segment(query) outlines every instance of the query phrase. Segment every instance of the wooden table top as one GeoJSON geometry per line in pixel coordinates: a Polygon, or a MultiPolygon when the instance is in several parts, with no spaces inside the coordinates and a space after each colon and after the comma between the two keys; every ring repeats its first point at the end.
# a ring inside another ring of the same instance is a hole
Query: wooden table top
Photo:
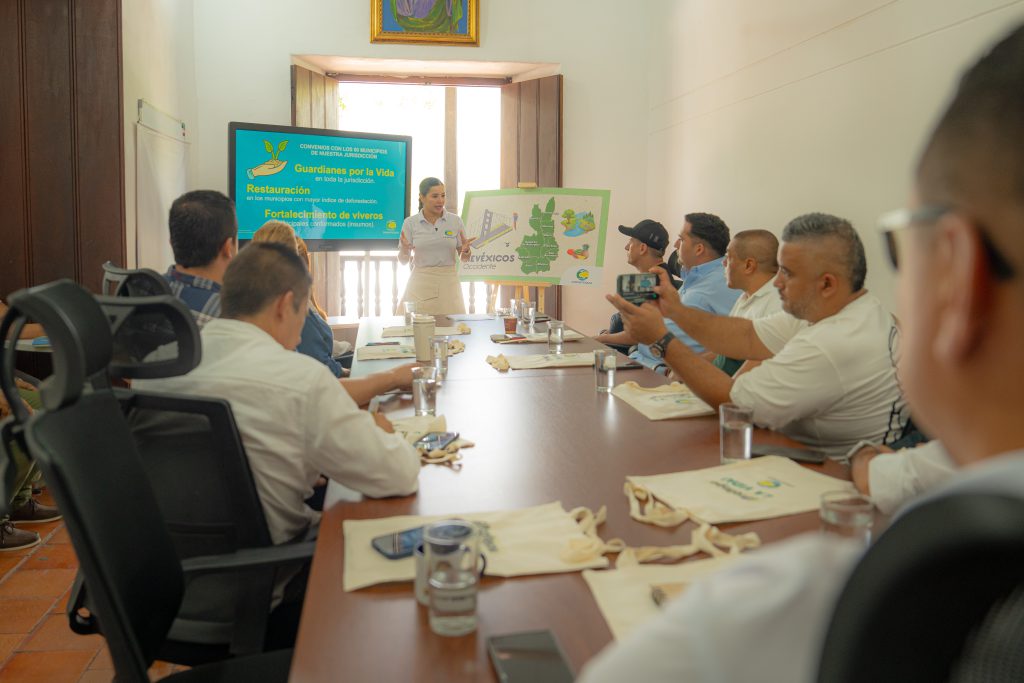
{"type": "MultiPolygon", "coordinates": [[[[466,341],[466,352],[450,359],[449,378],[437,395],[438,413],[446,416],[449,430],[459,432],[477,445],[464,451],[460,470],[430,465],[421,470],[419,495],[394,499],[337,502],[337,491],[329,488],[291,672],[291,681],[380,680],[496,681],[485,647],[488,636],[526,630],[552,629],[576,672],[611,640],[611,634],[580,573],[502,579],[485,576],[480,589],[477,632],[454,639],[434,635],[429,628],[426,609],[415,601],[411,583],[380,585],[348,593],[342,590],[343,551],[342,521],[410,514],[461,514],[476,511],[520,508],[560,500],[564,508],[608,506],[608,520],[598,531],[603,539],[621,537],[631,546],[689,543],[692,522],[671,530],[631,521],[622,487],[626,477],[702,468],[719,464],[717,417],[651,422],[623,401],[595,392],[593,370],[588,367],[497,373],[482,360],[494,351],[489,336],[501,321],[470,322],[474,334],[458,337],[466,341]]],[[[766,544],[819,526],[816,512],[757,522],[721,525],[729,533],[756,531],[766,544]]],[[[616,381],[634,380],[647,387],[666,382],[664,378],[646,369],[620,373],[616,381]]],[[[781,435],[755,430],[754,443],[793,443],[781,435]]],[[[360,329],[362,344],[392,322],[386,319],[360,329]]],[[[846,468],[832,462],[811,468],[841,478],[848,478],[846,468]]],[[[411,414],[411,404],[405,398],[388,412],[396,417],[411,414]]],[[[541,353],[536,345],[503,345],[511,353],[541,353]]],[[[353,374],[375,371],[383,361],[355,364],[353,374]]],[[[588,339],[580,349],[598,346],[588,339]]]]}
{"type": "MultiPolygon", "coordinates": [[[[547,342],[531,343],[499,344],[491,341],[490,334],[504,334],[503,323],[499,318],[467,322],[473,333],[466,335],[451,335],[451,339],[463,342],[466,347],[464,352],[448,357],[449,366],[446,380],[469,380],[488,379],[506,375],[517,378],[563,374],[592,374],[593,370],[587,367],[567,368],[543,368],[524,370],[511,370],[507,373],[500,373],[485,362],[486,357],[502,354],[506,356],[544,354],[548,353],[547,342]]],[[[362,318],[355,348],[358,349],[370,342],[385,341],[398,341],[412,345],[412,337],[397,337],[382,339],[383,328],[404,325],[403,317],[362,318]]],[[[353,361],[352,377],[359,377],[414,361],[416,359],[390,359],[386,360],[353,361]]],[[[563,353],[573,353],[591,351],[598,349],[608,350],[605,346],[588,337],[575,341],[568,341],[563,344],[563,353]]],[[[438,315],[436,322],[437,327],[454,327],[459,323],[438,315]]],[[[536,332],[546,333],[547,323],[536,323],[536,332]]],[[[623,379],[626,373],[637,373],[637,369],[623,370],[623,379]]],[[[618,353],[620,364],[629,360],[618,353]]]]}

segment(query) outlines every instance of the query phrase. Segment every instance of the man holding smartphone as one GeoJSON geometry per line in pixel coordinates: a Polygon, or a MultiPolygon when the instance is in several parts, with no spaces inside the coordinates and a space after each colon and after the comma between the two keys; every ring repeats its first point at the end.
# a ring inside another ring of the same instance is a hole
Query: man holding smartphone
{"type": "MultiPolygon", "coordinates": [[[[1024,357],[1019,350],[1024,328],[1024,98],[1024,26],[1020,26],[965,74],[953,99],[926,144],[917,167],[913,208],[890,217],[884,227],[894,265],[898,262],[897,296],[903,337],[899,373],[920,426],[943,443],[960,470],[936,496],[967,491],[1024,500],[1024,395],[1012,378],[1024,377],[1024,357]]],[[[815,681],[820,651],[837,597],[863,549],[853,542],[812,533],[738,560],[736,565],[692,585],[661,614],[591,662],[579,680],[589,683],[629,680],[658,681],[815,681]]]]}
{"type": "Polygon", "coordinates": [[[892,344],[896,334],[894,319],[864,287],[867,267],[861,240],[848,220],[815,212],[795,218],[784,228],[779,253],[779,271],[774,281],[784,312],[755,320],[711,314],[664,294],[671,291],[662,281],[657,302],[638,307],[617,296],[607,297],[621,312],[626,326],[640,341],[649,343],[695,394],[714,408],[727,401],[752,408],[754,424],[779,431],[801,442],[840,456],[860,440],[885,443],[900,437],[907,419],[892,360],[892,344]],[[666,320],[671,320],[709,350],[731,358],[763,361],[757,368],[733,378],[693,351],[686,339],[679,339],[666,320]]]}
{"type": "MultiPolygon", "coordinates": [[[[683,272],[683,284],[676,293],[669,283],[659,291],[659,295],[716,315],[727,315],[739,296],[739,291],[728,288],[723,269],[723,259],[729,240],[729,228],[720,217],[708,213],[692,213],[686,215],[683,227],[675,244],[683,272]]],[[[647,367],[655,370],[668,369],[660,347],[651,344],[652,340],[640,338],[628,326],[614,341],[606,341],[607,337],[600,335],[595,339],[601,343],[637,344],[636,350],[630,353],[630,357],[647,367]]],[[[664,317],[663,324],[679,340],[698,354],[704,351],[703,345],[688,335],[669,317],[664,317]]],[[[671,275],[660,266],[656,266],[664,276],[663,282],[671,283],[671,275]]],[[[619,227],[624,234],[631,234],[628,230],[635,231],[646,223],[642,221],[635,229],[619,227]]],[[[624,322],[627,318],[620,308],[624,322]]]]}
{"type": "MultiPolygon", "coordinates": [[[[651,219],[644,219],[632,227],[622,225],[618,227],[619,232],[629,237],[625,245],[627,256],[627,263],[641,273],[648,273],[653,267],[661,267],[668,273],[672,285],[677,291],[683,283],[662,259],[669,244],[669,234],[662,224],[651,219]]],[[[616,312],[612,315],[608,329],[594,336],[595,340],[627,355],[636,343],[629,333],[625,332],[620,313],[616,312]]]]}

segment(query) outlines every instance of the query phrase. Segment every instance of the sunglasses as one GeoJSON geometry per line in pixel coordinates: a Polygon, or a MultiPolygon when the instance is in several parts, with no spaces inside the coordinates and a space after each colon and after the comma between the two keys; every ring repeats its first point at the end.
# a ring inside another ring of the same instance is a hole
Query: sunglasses
{"type": "MultiPolygon", "coordinates": [[[[928,226],[936,224],[939,219],[948,213],[955,211],[955,207],[936,205],[931,205],[912,210],[904,209],[888,212],[881,217],[878,222],[888,257],[893,268],[898,270],[900,261],[899,255],[905,248],[903,244],[907,228],[913,226],[928,226]]],[[[1016,275],[1015,269],[997,248],[985,230],[981,226],[976,226],[993,276],[998,280],[1008,280],[1016,275]]]]}

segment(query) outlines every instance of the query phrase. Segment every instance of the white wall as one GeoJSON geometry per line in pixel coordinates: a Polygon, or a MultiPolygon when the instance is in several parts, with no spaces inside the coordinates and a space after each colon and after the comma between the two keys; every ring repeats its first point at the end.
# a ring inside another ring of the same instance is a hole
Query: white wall
{"type": "MultiPolygon", "coordinates": [[[[137,120],[137,100],[143,99],[164,112],[194,127],[197,122],[195,69],[193,42],[193,0],[130,0],[122,3],[123,78],[124,84],[124,136],[127,260],[127,267],[135,267],[136,239],[136,147],[135,124],[137,120]]],[[[160,225],[139,226],[142,231],[158,232],[168,240],[166,222],[160,225]]]]}
{"type": "MultiPolygon", "coordinates": [[[[561,63],[564,80],[564,186],[612,189],[609,226],[614,235],[608,240],[606,273],[628,272],[616,226],[644,218],[648,97],[644,75],[648,49],[646,2],[627,8],[617,0],[487,0],[481,4],[480,47],[381,45],[369,43],[369,2],[362,0],[205,0],[195,3],[195,58],[199,116],[193,153],[197,161],[196,186],[227,190],[227,123],[233,120],[289,125],[290,121],[290,66],[292,54],[316,54],[359,57],[450,60],[523,61],[561,63]]],[[[587,332],[605,327],[611,309],[595,289],[567,287],[564,296],[567,321],[587,332]]],[[[614,289],[614,277],[605,277],[603,292],[614,289]]]]}
{"type": "Polygon", "coordinates": [[[720,214],[734,230],[762,227],[778,233],[789,219],[808,211],[824,211],[849,218],[860,231],[868,255],[868,286],[891,306],[893,281],[873,225],[880,213],[906,204],[915,157],[931,124],[962,70],[986,45],[1024,18],[1024,2],[997,0],[797,0],[708,2],[700,0],[655,0],[651,17],[648,197],[649,212],[677,229],[686,212],[706,210],[720,214]]]}

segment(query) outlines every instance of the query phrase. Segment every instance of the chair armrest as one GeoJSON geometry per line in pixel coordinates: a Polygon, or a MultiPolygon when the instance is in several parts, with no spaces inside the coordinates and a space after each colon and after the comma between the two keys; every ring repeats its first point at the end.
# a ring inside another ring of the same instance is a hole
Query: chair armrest
{"type": "Polygon", "coordinates": [[[242,549],[230,554],[191,557],[182,561],[182,569],[187,576],[251,569],[293,563],[311,558],[315,547],[315,542],[302,542],[255,548],[242,549]]]}

